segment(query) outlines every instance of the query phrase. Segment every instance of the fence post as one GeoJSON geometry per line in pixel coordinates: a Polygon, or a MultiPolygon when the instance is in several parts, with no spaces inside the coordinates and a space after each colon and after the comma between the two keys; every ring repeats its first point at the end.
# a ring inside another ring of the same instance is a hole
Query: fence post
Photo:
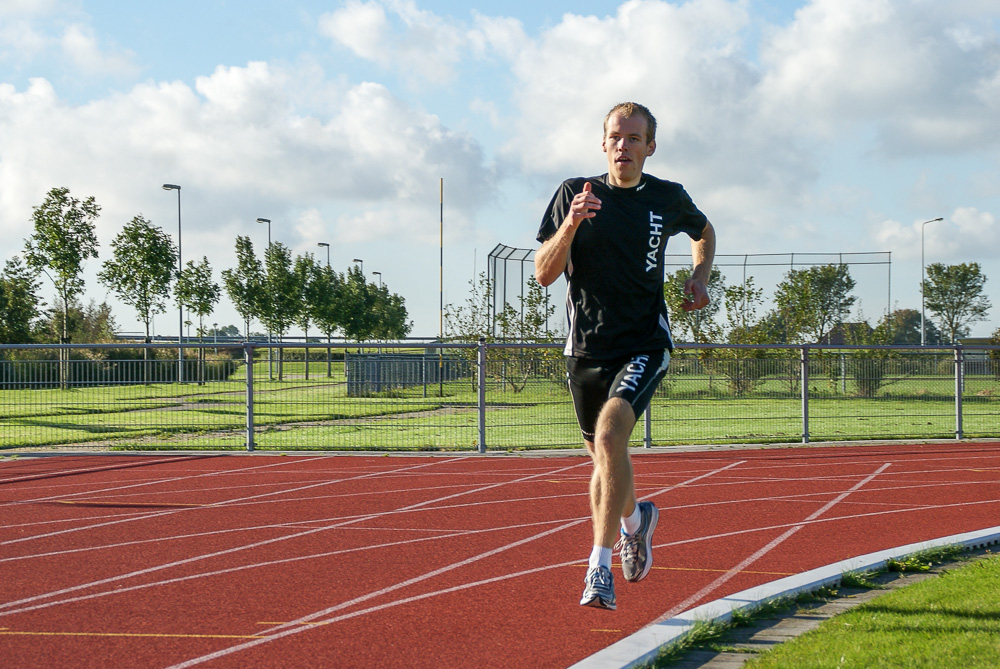
{"type": "Polygon", "coordinates": [[[964,358],[962,344],[955,344],[954,351],[955,379],[955,412],[956,424],[955,431],[956,439],[963,439],[963,404],[962,399],[964,387],[964,358]]]}
{"type": "Polygon", "coordinates": [[[477,357],[478,399],[478,426],[479,440],[478,449],[479,453],[486,453],[486,447],[486,338],[480,337],[478,346],[477,357]]]}
{"type": "Polygon", "coordinates": [[[254,346],[249,340],[244,343],[246,371],[246,390],[245,394],[246,402],[246,451],[254,451],[254,398],[253,394],[254,384],[253,366],[254,358],[254,346]]]}
{"type": "Polygon", "coordinates": [[[809,347],[806,345],[802,345],[800,353],[801,404],[802,420],[802,443],[809,443],[809,347]]]}
{"type": "Polygon", "coordinates": [[[652,421],[651,416],[651,402],[646,408],[644,415],[644,448],[652,448],[651,425],[652,421]]]}

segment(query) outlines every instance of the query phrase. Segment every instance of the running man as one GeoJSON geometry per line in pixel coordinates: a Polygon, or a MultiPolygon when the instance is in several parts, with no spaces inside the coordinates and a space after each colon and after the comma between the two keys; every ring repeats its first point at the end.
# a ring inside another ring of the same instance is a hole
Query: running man
{"type": "Polygon", "coordinates": [[[646,409],[667,368],[673,346],[663,294],[664,254],[668,237],[683,232],[691,238],[693,272],[684,287],[687,311],[703,308],[709,303],[707,287],[715,252],[715,231],[681,185],[642,173],[645,160],[655,152],[656,120],[645,106],[628,102],[617,105],[605,116],[602,148],[607,157],[608,172],[600,176],[568,179],[558,189],[544,214],[537,238],[542,244],[535,257],[535,277],[543,287],[551,284],[561,275],[566,275],[569,334],[565,348],[569,386],[585,444],[594,462],[589,492],[594,540],[581,605],[615,610],[616,602],[611,566],[613,550],[619,550],[624,579],[633,583],[642,580],[649,572],[653,562],[651,538],[660,514],[652,501],[637,502],[628,444],[634,425],[646,409]]]}

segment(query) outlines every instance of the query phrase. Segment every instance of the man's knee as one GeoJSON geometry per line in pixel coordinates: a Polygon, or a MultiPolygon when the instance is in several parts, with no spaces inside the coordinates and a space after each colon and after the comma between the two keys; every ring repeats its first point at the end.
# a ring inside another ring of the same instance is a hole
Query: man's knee
{"type": "Polygon", "coordinates": [[[606,451],[615,451],[627,447],[628,442],[636,421],[633,409],[628,402],[620,398],[612,398],[603,406],[598,420],[595,438],[595,448],[606,451]]]}

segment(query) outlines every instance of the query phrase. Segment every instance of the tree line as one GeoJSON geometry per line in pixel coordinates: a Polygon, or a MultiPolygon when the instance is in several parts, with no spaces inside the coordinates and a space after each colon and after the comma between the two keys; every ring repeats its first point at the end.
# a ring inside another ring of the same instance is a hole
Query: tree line
{"type": "Polygon", "coordinates": [[[895,309],[873,324],[864,318],[848,323],[848,318],[857,299],[853,294],[855,284],[847,265],[826,265],[789,270],[774,290],[772,309],[761,313],[765,300],[764,290],[755,285],[752,275],[741,284],[726,286],[718,268],[713,269],[708,288],[712,302],[705,309],[691,312],[683,311],[682,287],[691,270],[683,268],[667,276],[664,291],[675,335],[697,343],[770,344],[836,343],[886,345],[911,345],[953,343],[968,335],[971,325],[985,320],[992,304],[984,293],[986,278],[977,262],[954,265],[936,263],[928,266],[922,289],[926,310],[933,318],[923,318],[921,311],[909,308],[895,309]],[[724,311],[726,318],[720,322],[719,313],[724,311]]]}
{"type": "MultiPolygon", "coordinates": [[[[97,279],[133,310],[145,327],[145,338],[148,343],[153,316],[166,312],[170,299],[197,318],[199,335],[205,335],[204,320],[211,314],[225,292],[242,318],[246,335],[255,319],[274,337],[283,338],[295,324],[308,337],[311,326],[329,339],[336,333],[356,341],[405,338],[412,328],[402,296],[390,292],[386,285],[369,283],[356,266],[343,274],[317,262],[311,253],[293,257],[291,249],[280,243],[269,243],[262,260],[257,257],[249,237],[239,236],[236,241],[236,268],[222,270],[222,284],[216,283],[206,256],[178,268],[178,249],[169,235],[139,214],[124,226],[111,243],[111,257],[104,261],[97,279]]],[[[82,344],[108,341],[116,328],[109,306],[82,308],[79,301],[85,287],[82,275],[85,260],[99,257],[94,225],[102,210],[92,196],[80,201],[65,188],[53,188],[32,213],[33,232],[25,241],[24,256],[8,260],[0,277],[0,343],[33,343],[70,342],[83,336],[82,344]],[[44,275],[56,290],[56,305],[49,311],[38,295],[44,275]]]]}

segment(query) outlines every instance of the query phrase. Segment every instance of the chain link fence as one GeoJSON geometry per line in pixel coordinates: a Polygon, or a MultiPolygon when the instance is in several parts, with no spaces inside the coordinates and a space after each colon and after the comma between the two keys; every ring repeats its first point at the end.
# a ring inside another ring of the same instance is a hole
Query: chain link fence
{"type": "MultiPolygon", "coordinates": [[[[0,345],[0,448],[47,447],[107,447],[129,449],[456,451],[514,450],[583,447],[565,379],[565,363],[558,344],[412,344],[276,343],[186,344],[182,371],[176,344],[36,345],[0,345]]],[[[668,374],[633,434],[634,446],[868,440],[1000,437],[1000,350],[994,346],[905,347],[681,345],[674,353],[668,374]]]]}

